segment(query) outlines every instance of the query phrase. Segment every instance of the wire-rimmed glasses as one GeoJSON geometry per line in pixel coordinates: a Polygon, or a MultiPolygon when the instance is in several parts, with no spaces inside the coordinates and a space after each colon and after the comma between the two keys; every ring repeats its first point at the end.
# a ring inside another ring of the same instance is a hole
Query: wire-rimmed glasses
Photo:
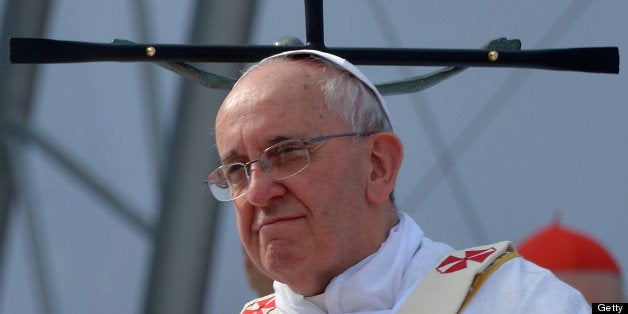
{"type": "Polygon", "coordinates": [[[307,145],[313,143],[335,138],[351,136],[368,136],[374,134],[371,132],[354,132],[315,137],[307,140],[291,139],[285,140],[269,147],[262,151],[257,159],[245,163],[239,162],[226,164],[219,167],[208,175],[202,183],[209,188],[216,199],[220,201],[227,201],[237,199],[247,192],[250,181],[250,177],[251,165],[258,162],[262,168],[267,173],[275,180],[282,180],[298,174],[308,167],[310,160],[310,155],[307,145]]]}

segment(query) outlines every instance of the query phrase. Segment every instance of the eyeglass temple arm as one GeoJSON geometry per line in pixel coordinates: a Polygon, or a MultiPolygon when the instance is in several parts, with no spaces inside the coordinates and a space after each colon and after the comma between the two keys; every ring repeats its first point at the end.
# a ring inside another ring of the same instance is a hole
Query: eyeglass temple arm
{"type": "Polygon", "coordinates": [[[369,136],[375,133],[371,132],[353,132],[351,133],[347,133],[337,134],[325,136],[318,137],[307,140],[304,141],[305,144],[317,142],[326,140],[334,138],[352,136],[369,136]]]}

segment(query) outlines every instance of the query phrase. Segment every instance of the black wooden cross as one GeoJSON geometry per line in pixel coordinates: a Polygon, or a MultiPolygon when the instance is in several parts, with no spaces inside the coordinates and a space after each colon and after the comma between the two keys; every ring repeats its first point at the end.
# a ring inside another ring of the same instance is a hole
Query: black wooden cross
{"type": "MultiPolygon", "coordinates": [[[[449,49],[376,48],[357,48],[327,47],[324,41],[323,0],[305,0],[306,41],[305,48],[321,50],[340,56],[357,65],[443,66],[450,67],[498,67],[525,68],[619,74],[619,53],[617,47],[598,47],[532,50],[449,49]]],[[[264,45],[235,46],[231,45],[185,45],[163,44],[117,44],[64,41],[36,38],[10,38],[10,57],[12,63],[65,63],[107,61],[138,62],[256,62],[265,57],[284,51],[304,48],[304,46],[288,45],[284,46],[264,45]]]]}

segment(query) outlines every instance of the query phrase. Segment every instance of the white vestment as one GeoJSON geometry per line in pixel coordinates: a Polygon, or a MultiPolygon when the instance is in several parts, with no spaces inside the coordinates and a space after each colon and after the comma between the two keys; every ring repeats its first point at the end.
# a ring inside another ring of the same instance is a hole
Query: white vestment
{"type": "MultiPolygon", "coordinates": [[[[401,307],[422,277],[447,254],[454,250],[446,244],[433,241],[425,236],[417,224],[405,213],[399,212],[400,223],[391,230],[387,239],[381,246],[378,251],[334,278],[330,283],[323,294],[312,298],[307,298],[295,292],[286,285],[278,282],[274,283],[276,306],[282,314],[367,313],[379,314],[394,313],[401,307]]],[[[556,278],[551,272],[519,257],[505,263],[494,272],[464,309],[464,313],[591,313],[591,309],[579,292],[556,278]]]]}

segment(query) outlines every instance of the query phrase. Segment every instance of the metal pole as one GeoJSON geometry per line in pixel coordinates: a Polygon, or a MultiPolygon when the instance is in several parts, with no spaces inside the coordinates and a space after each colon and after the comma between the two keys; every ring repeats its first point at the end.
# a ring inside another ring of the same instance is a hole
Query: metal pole
{"type": "MultiPolygon", "coordinates": [[[[0,92],[0,124],[12,121],[20,124],[28,119],[32,103],[32,89],[37,73],[37,65],[16,66],[9,63],[9,43],[7,39],[11,36],[33,36],[38,37],[43,36],[51,1],[43,0],[24,1],[20,0],[9,0],[6,4],[3,18],[2,33],[0,45],[0,92]]],[[[17,161],[11,159],[18,154],[11,146],[9,134],[0,129],[0,178],[0,282],[3,282],[2,275],[4,268],[5,254],[5,240],[10,218],[11,209],[16,201],[20,198],[30,197],[18,190],[15,180],[16,176],[22,175],[15,166],[17,161]]],[[[49,300],[39,300],[46,305],[49,300]]]]}
{"type": "MultiPolygon", "coordinates": [[[[217,153],[213,150],[214,140],[212,135],[213,123],[218,107],[225,95],[225,91],[212,91],[193,83],[185,81],[182,89],[175,132],[173,136],[163,190],[160,219],[147,291],[144,313],[199,313],[203,312],[209,271],[212,261],[213,242],[216,237],[220,208],[209,192],[200,184],[205,175],[219,163],[217,153]]],[[[192,42],[244,42],[248,39],[255,1],[239,0],[201,1],[196,9],[192,42]]],[[[236,68],[233,64],[213,65],[223,73],[237,73],[236,68]]]]}
{"type": "Polygon", "coordinates": [[[306,34],[306,44],[312,48],[320,50],[324,50],[325,46],[324,41],[324,29],[323,6],[323,0],[304,0],[305,8],[306,34]]]}

